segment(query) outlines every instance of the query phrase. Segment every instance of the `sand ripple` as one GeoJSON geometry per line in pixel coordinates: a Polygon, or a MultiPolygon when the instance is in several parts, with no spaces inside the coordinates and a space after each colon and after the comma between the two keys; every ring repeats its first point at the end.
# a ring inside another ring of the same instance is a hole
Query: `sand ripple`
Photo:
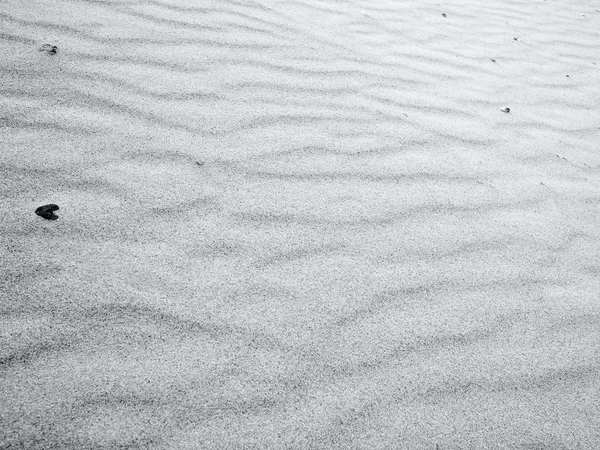
{"type": "Polygon", "coordinates": [[[600,331],[599,276],[600,158],[600,5],[593,1],[458,0],[441,5],[432,1],[318,1],[60,0],[4,1],[0,17],[0,166],[2,201],[7,210],[0,225],[2,277],[0,311],[0,448],[106,448],[365,449],[600,448],[600,331]],[[33,214],[38,205],[59,204],[59,220],[45,221],[33,214]],[[37,51],[45,43],[57,46],[57,54],[37,51]]]}

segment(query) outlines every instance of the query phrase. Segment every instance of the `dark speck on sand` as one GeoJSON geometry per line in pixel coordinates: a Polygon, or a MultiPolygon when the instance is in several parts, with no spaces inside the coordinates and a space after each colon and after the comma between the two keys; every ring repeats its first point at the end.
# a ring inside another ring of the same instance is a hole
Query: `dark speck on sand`
{"type": "Polygon", "coordinates": [[[58,216],[53,212],[59,210],[59,206],[55,204],[49,204],[47,205],[41,206],[36,209],[35,213],[39,216],[44,218],[48,220],[54,220],[58,219],[58,216]]]}
{"type": "Polygon", "coordinates": [[[56,54],[57,52],[57,46],[56,46],[49,44],[43,44],[39,49],[39,51],[48,53],[49,54],[56,54]]]}

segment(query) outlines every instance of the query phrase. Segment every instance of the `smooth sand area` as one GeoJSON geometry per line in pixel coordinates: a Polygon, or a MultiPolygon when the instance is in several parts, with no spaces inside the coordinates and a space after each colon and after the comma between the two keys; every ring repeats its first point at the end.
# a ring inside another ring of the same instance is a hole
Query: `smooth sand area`
{"type": "Polygon", "coordinates": [[[600,449],[600,0],[299,0],[2,0],[0,7],[0,187],[4,211],[0,223],[0,449],[600,449]],[[46,220],[33,212],[44,204],[59,204],[58,220],[46,220]]]}

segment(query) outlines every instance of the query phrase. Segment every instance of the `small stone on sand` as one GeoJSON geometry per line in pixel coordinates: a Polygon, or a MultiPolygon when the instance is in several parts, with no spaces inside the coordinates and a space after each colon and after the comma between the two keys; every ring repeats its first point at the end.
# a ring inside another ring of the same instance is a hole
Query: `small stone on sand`
{"type": "Polygon", "coordinates": [[[510,108],[506,107],[500,110],[504,112],[506,113],[510,113],[510,108]]]}
{"type": "Polygon", "coordinates": [[[54,220],[58,219],[58,216],[53,212],[59,210],[59,206],[55,204],[47,204],[49,205],[44,205],[37,208],[35,212],[38,216],[42,217],[48,220],[54,220]]]}
{"type": "Polygon", "coordinates": [[[443,18],[444,17],[447,17],[446,13],[442,13],[443,18]]]}
{"type": "Polygon", "coordinates": [[[57,46],[52,45],[48,44],[43,44],[39,49],[39,51],[45,52],[49,54],[56,54],[57,52],[57,46]]]}

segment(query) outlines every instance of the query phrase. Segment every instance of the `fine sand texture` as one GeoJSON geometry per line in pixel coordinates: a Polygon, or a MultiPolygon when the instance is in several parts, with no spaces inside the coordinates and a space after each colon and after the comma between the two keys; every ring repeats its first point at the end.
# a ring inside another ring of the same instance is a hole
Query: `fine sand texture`
{"type": "Polygon", "coordinates": [[[600,449],[600,0],[2,0],[0,7],[0,188],[3,213],[0,222],[0,449],[17,449],[585,449],[600,449]]]}

